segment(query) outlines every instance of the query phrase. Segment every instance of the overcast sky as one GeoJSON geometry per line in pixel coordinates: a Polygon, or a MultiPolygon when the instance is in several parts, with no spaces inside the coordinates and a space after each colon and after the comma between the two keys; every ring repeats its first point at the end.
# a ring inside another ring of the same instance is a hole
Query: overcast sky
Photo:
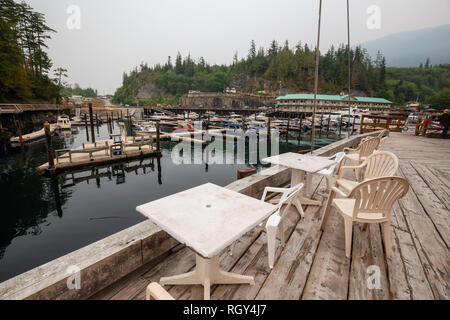
{"type": "MultiPolygon", "coordinates": [[[[175,57],[178,50],[185,56],[189,53],[196,58],[202,56],[210,63],[226,64],[231,63],[234,53],[238,51],[239,59],[247,54],[250,42],[253,38],[259,46],[267,47],[274,38],[281,44],[287,39],[292,47],[299,41],[314,45],[316,41],[319,0],[130,0],[26,0],[35,10],[45,14],[48,24],[58,32],[49,43],[49,53],[55,68],[60,66],[68,69],[69,77],[67,81],[72,84],[77,83],[83,87],[91,86],[98,89],[100,94],[113,93],[121,84],[123,71],[128,71],[143,62],[153,64],[166,62],[168,56],[175,57]],[[81,11],[81,29],[71,29],[67,28],[67,21],[71,15],[66,12],[70,5],[77,5],[81,11]]],[[[399,32],[449,24],[450,0],[350,0],[351,32],[351,41],[353,45],[399,32]],[[372,4],[380,8],[380,29],[369,29],[366,22],[372,16],[366,12],[372,4]]],[[[346,43],[346,0],[323,0],[323,9],[321,39],[321,50],[328,49],[332,44],[346,43]]]]}

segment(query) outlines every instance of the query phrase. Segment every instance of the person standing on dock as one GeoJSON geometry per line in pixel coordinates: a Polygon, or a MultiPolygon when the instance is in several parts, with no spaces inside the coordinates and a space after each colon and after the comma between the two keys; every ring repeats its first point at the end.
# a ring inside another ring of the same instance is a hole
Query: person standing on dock
{"type": "Polygon", "coordinates": [[[445,110],[443,114],[439,117],[439,120],[440,124],[444,127],[442,137],[444,139],[446,139],[450,123],[450,115],[449,110],[445,110]]]}

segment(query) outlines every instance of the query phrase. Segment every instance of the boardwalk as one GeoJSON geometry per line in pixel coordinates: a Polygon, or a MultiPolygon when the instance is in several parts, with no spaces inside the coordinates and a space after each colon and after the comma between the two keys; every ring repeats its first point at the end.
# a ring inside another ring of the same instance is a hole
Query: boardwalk
{"type": "MultiPolygon", "coordinates": [[[[323,233],[319,229],[323,208],[307,207],[305,218],[300,220],[297,214],[292,211],[287,215],[286,232],[288,240],[284,248],[280,247],[276,254],[276,261],[273,271],[268,267],[266,237],[264,232],[254,230],[240,239],[232,257],[225,252],[220,257],[221,266],[228,271],[255,276],[255,285],[219,285],[212,288],[211,299],[446,299],[450,298],[449,256],[450,164],[450,140],[434,139],[392,133],[382,149],[394,152],[400,159],[399,175],[407,178],[411,185],[410,193],[393,208],[392,255],[390,259],[386,259],[381,238],[380,227],[376,224],[367,226],[356,224],[354,231],[352,259],[345,258],[343,219],[333,210],[323,233]],[[369,289],[367,285],[368,269],[380,271],[380,283],[378,289],[369,289]]],[[[195,256],[188,248],[182,248],[144,266],[95,295],[91,299],[145,299],[145,287],[151,282],[158,281],[160,277],[178,274],[192,270],[195,264],[195,256]]],[[[202,299],[203,289],[199,286],[166,286],[167,290],[177,299],[202,299]]],[[[314,178],[314,199],[325,200],[325,181],[314,178]]]]}

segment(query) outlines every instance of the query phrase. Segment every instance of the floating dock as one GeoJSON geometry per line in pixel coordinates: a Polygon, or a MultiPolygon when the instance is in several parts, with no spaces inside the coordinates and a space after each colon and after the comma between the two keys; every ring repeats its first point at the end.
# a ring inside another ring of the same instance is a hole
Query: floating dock
{"type": "Polygon", "coordinates": [[[113,140],[104,140],[89,144],[85,144],[75,149],[70,149],[56,150],[56,155],[53,168],[51,168],[48,162],[38,167],[36,171],[40,172],[47,171],[53,173],[78,168],[94,166],[152,156],[160,156],[161,152],[157,147],[153,146],[153,139],[145,139],[145,137],[128,137],[128,141],[120,144],[114,144],[113,140]]]}

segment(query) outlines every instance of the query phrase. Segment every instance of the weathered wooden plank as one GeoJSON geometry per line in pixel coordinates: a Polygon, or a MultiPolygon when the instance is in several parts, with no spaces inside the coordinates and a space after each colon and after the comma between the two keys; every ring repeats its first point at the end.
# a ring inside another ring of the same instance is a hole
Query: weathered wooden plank
{"type": "MultiPolygon", "coordinates": [[[[254,276],[255,282],[255,286],[235,285],[219,285],[212,296],[213,299],[230,299],[235,300],[254,299],[257,294],[264,283],[271,270],[268,264],[267,243],[267,237],[265,231],[238,262],[231,272],[254,276]]],[[[285,233],[285,239],[290,239],[290,236],[299,220],[299,214],[292,206],[289,211],[283,216],[285,229],[286,230],[280,231],[285,233]]],[[[283,247],[278,246],[275,255],[275,263],[277,262],[278,258],[282,251],[283,247]]]]}
{"type": "Polygon", "coordinates": [[[388,272],[391,294],[393,299],[433,299],[433,294],[429,285],[423,267],[403,216],[403,213],[398,203],[394,204],[391,235],[391,259],[387,259],[388,272]]]}
{"type": "Polygon", "coordinates": [[[303,291],[313,260],[317,248],[321,233],[319,229],[320,217],[320,208],[309,206],[305,212],[305,218],[299,222],[270,274],[255,299],[287,299],[285,300],[299,299],[303,291]]]}
{"type": "Polygon", "coordinates": [[[411,164],[402,164],[400,168],[410,183],[410,187],[413,189],[426,213],[433,222],[446,245],[448,248],[450,241],[450,212],[430,188],[429,184],[421,177],[411,164]]]}
{"type": "Polygon", "coordinates": [[[436,196],[445,206],[450,211],[450,189],[440,178],[436,176],[437,175],[428,168],[431,166],[426,166],[421,163],[417,161],[411,161],[411,164],[416,171],[419,175],[426,183],[429,188],[433,191],[436,196]]]}
{"type": "Polygon", "coordinates": [[[435,299],[450,299],[450,290],[449,286],[450,280],[450,269],[449,271],[450,259],[448,248],[437,231],[433,223],[422,207],[415,193],[411,189],[406,196],[398,202],[401,208],[405,217],[409,230],[429,283],[431,287],[435,299]]]}
{"type": "Polygon", "coordinates": [[[385,256],[383,250],[381,233],[379,224],[370,224],[365,228],[363,224],[355,223],[353,229],[353,236],[352,257],[349,280],[349,294],[348,298],[352,300],[373,300],[390,299],[387,275],[386,270],[385,256]],[[373,272],[369,267],[378,267],[379,273],[379,287],[369,287],[368,283],[373,272]]]}
{"type": "Polygon", "coordinates": [[[303,294],[301,298],[310,300],[315,299],[319,299],[324,300],[328,299],[335,300],[343,300],[347,299],[348,290],[349,262],[345,255],[345,241],[344,224],[343,219],[337,211],[332,209],[321,238],[303,294]]]}
{"type": "Polygon", "coordinates": [[[144,293],[148,284],[152,282],[159,282],[159,280],[162,275],[167,276],[174,275],[186,272],[195,264],[195,256],[193,252],[187,248],[184,248],[179,251],[170,255],[160,263],[153,267],[146,273],[140,276],[121,289],[118,293],[111,297],[111,300],[129,300],[137,298],[143,298],[146,296],[137,297],[139,294],[144,293]]]}

